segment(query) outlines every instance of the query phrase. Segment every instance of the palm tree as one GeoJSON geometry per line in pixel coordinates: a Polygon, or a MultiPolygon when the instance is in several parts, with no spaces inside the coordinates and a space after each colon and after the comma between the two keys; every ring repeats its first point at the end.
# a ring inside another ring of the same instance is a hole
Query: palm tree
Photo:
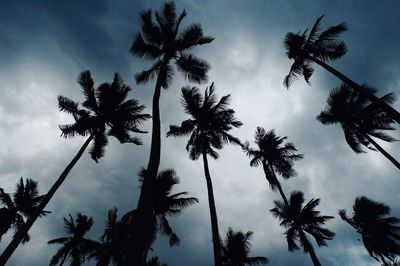
{"type": "Polygon", "coordinates": [[[249,240],[254,232],[250,231],[246,233],[240,232],[242,231],[235,232],[229,227],[226,237],[222,246],[222,250],[223,266],[234,266],[257,265],[268,264],[268,258],[260,256],[254,257],[249,257],[250,249],[251,244],[249,240]]]}
{"type": "Polygon", "coordinates": [[[145,240],[151,232],[151,228],[146,228],[146,224],[151,224],[153,203],[154,185],[157,174],[160,161],[161,145],[160,118],[159,101],[161,92],[161,88],[167,89],[171,83],[174,72],[172,64],[174,62],[176,67],[190,82],[200,83],[206,81],[207,77],[206,74],[210,67],[207,62],[186,52],[196,46],[209,43],[215,38],[204,36],[200,24],[191,24],[182,31],[179,30],[180,25],[187,13],[184,11],[177,17],[174,2],[166,2],[157,13],[155,12],[156,23],[152,22],[152,10],[146,10],[141,12],[141,33],[138,33],[131,47],[130,52],[135,56],[155,61],[152,67],[135,75],[138,84],[145,83],[156,78],[156,82],[152,105],[152,137],[149,162],[146,169],[148,175],[143,184],[137,207],[138,212],[137,229],[136,236],[137,242],[132,254],[136,258],[132,258],[131,264],[140,260],[140,264],[144,266],[146,259],[144,256],[146,248],[145,240]]]}
{"type": "Polygon", "coordinates": [[[304,155],[294,153],[297,151],[293,143],[287,143],[282,146],[283,142],[287,137],[278,137],[273,130],[266,132],[264,128],[258,126],[255,135],[255,144],[258,146],[258,150],[252,149],[247,141],[242,147],[245,152],[246,152],[247,156],[251,157],[250,166],[254,167],[262,164],[264,170],[265,176],[271,187],[274,190],[278,189],[285,204],[288,205],[287,199],[278,180],[275,171],[281,175],[286,179],[296,175],[293,165],[294,161],[302,159],[304,155]]]}
{"type": "MultiPolygon", "coordinates": [[[[12,198],[0,188],[0,202],[6,206],[0,209],[0,240],[3,235],[12,227],[14,227],[16,233],[25,223],[24,218],[27,219],[34,213],[40,202],[43,199],[44,195],[39,195],[38,185],[37,181],[30,179],[26,179],[25,183],[21,176],[19,183],[17,183],[15,191],[12,198]]],[[[27,232],[22,239],[22,243],[28,242],[30,238],[27,232]]],[[[47,211],[42,211],[38,217],[43,217],[49,213],[51,213],[47,211]]]]}
{"type": "Polygon", "coordinates": [[[286,34],[284,44],[288,58],[294,60],[288,75],[284,78],[284,84],[287,88],[291,85],[292,81],[302,75],[308,84],[309,80],[314,70],[311,66],[312,63],[316,63],[348,85],[369,100],[377,105],[400,124],[400,114],[386,102],[378,98],[375,94],[370,91],[366,90],[361,86],[326,63],[340,58],[346,54],[347,48],[344,42],[336,39],[348,28],[344,23],[330,27],[321,33],[320,25],[323,15],[316,20],[309,34],[307,29],[302,33],[294,33],[290,32],[286,34]]]}
{"type": "Polygon", "coordinates": [[[109,210],[106,222],[106,226],[103,234],[101,237],[101,242],[97,242],[96,247],[90,255],[90,259],[95,259],[98,266],[106,266],[110,264],[122,266],[126,258],[126,254],[128,253],[128,244],[129,236],[127,233],[128,228],[128,224],[122,219],[118,222],[117,216],[118,208],[114,208],[109,210]]]}
{"type": "Polygon", "coordinates": [[[70,261],[70,265],[77,266],[81,265],[87,258],[89,253],[94,249],[96,245],[94,241],[84,238],[85,234],[90,230],[93,224],[93,220],[85,215],[78,213],[76,219],[75,223],[73,217],[69,214],[69,220],[64,217],[64,229],[66,233],[71,236],[57,238],[52,240],[48,241],[48,244],[61,244],[63,245],[51,259],[50,265],[63,265],[65,262],[70,261]]]}
{"type": "Polygon", "coordinates": [[[386,262],[385,257],[390,260],[394,259],[396,255],[400,255],[400,245],[398,241],[400,240],[400,226],[398,226],[400,219],[393,217],[389,217],[390,211],[389,207],[383,203],[374,201],[364,196],[356,198],[353,208],[353,217],[349,218],[346,214],[346,210],[339,210],[339,214],[341,218],[352,226],[361,235],[364,246],[370,255],[372,257],[379,261],[378,256],[384,265],[390,265],[386,262]]]}
{"type": "Polygon", "coordinates": [[[239,127],[243,124],[234,117],[234,110],[227,108],[230,95],[224,96],[218,102],[215,92],[214,82],[210,87],[206,89],[204,97],[200,93],[197,87],[186,87],[182,88],[182,104],[186,113],[192,117],[182,122],[181,126],[171,125],[167,136],[174,136],[178,137],[191,135],[185,149],[189,152],[190,159],[197,160],[202,154],[207,187],[210,213],[213,243],[215,265],[220,266],[221,262],[220,243],[217,217],[211,177],[209,172],[207,156],[208,155],[217,160],[218,154],[215,150],[222,149],[224,143],[230,143],[240,145],[240,140],[228,133],[233,127],[239,127]]]}
{"type": "Polygon", "coordinates": [[[299,241],[305,253],[309,253],[314,266],[321,265],[317,257],[313,247],[305,233],[307,233],[315,238],[318,246],[326,246],[326,240],[332,240],[335,234],[331,231],[322,227],[326,222],[328,220],[334,218],[331,216],[323,216],[319,215],[320,212],[314,209],[319,203],[319,199],[311,199],[303,208],[304,198],[303,193],[299,191],[293,191],[290,196],[289,205],[279,201],[275,201],[275,208],[270,210],[276,219],[277,217],[281,222],[280,224],[286,228],[286,232],[285,233],[288,244],[288,250],[291,251],[298,250],[299,248],[295,241],[299,241]]]}
{"type": "MultiPolygon", "coordinates": [[[[198,202],[198,199],[194,197],[182,197],[188,194],[188,192],[171,193],[174,185],[180,184],[180,181],[176,174],[175,170],[171,169],[165,169],[158,174],[156,179],[155,188],[154,213],[153,217],[154,229],[152,236],[148,244],[146,252],[150,249],[152,244],[156,238],[156,234],[159,232],[169,237],[169,243],[171,247],[179,244],[180,240],[176,233],[172,229],[167,219],[167,216],[176,216],[180,214],[184,208],[188,207],[198,202]]],[[[140,174],[140,181],[142,184],[146,175],[143,168],[140,174]]]]}
{"type": "MultiPolygon", "coordinates": [[[[375,105],[369,103],[366,97],[359,93],[352,90],[347,84],[343,84],[339,87],[333,89],[328,98],[327,103],[327,107],[320,114],[317,118],[322,124],[327,125],[339,123],[342,127],[347,142],[354,152],[359,153],[364,152],[361,145],[373,150],[376,150],[369,145],[371,144],[378,150],[398,168],[400,169],[400,164],[376,142],[371,137],[375,137],[384,141],[391,142],[395,140],[391,137],[381,131],[386,130],[393,130],[392,123],[394,123],[393,119],[375,105]]],[[[381,98],[386,102],[393,102],[394,98],[392,92],[381,98]]],[[[364,85],[364,89],[372,92],[375,90],[364,85]]]]}
{"type": "Polygon", "coordinates": [[[104,83],[94,89],[94,83],[88,70],[80,74],[78,78],[78,82],[82,88],[85,100],[81,105],[63,96],[58,96],[59,109],[72,115],[76,122],[72,124],[59,126],[63,137],[67,138],[79,135],[88,137],[84,144],[76,155],[65,169],[38,206],[35,213],[31,215],[24,226],[17,233],[9,245],[0,257],[0,265],[5,264],[16,248],[65,179],[70,171],[82,155],[90,143],[93,143],[89,152],[93,160],[98,161],[104,154],[107,143],[107,135],[116,137],[122,144],[127,142],[137,144],[141,144],[140,140],[136,137],[130,136],[129,132],[144,133],[138,129],[138,125],[150,117],[149,115],[141,113],[144,108],[144,105],[139,105],[138,101],[132,99],[126,100],[128,93],[131,89],[123,83],[123,81],[119,74],[115,74],[112,84],[104,83]]]}

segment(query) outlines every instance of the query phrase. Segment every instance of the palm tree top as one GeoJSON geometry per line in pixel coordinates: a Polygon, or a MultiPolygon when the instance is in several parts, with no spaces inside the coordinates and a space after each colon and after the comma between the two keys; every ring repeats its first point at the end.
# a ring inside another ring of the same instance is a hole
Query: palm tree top
{"type": "Polygon", "coordinates": [[[400,247],[399,243],[400,237],[400,218],[387,216],[390,214],[390,208],[386,204],[374,201],[365,196],[357,197],[353,206],[353,217],[348,217],[345,210],[339,210],[338,212],[341,218],[357,230],[357,232],[361,234],[363,243],[369,254],[374,258],[378,260],[375,256],[383,256],[393,260],[396,256],[400,255],[400,247]]]}
{"type": "Polygon", "coordinates": [[[266,264],[270,261],[265,257],[258,256],[256,257],[250,257],[250,251],[251,245],[250,240],[254,232],[249,231],[245,233],[241,232],[242,231],[234,232],[230,226],[229,228],[223,244],[222,246],[223,266],[233,266],[256,265],[266,264]]]}
{"type": "Polygon", "coordinates": [[[83,71],[78,77],[78,82],[82,89],[85,99],[81,104],[63,96],[58,96],[59,110],[70,114],[74,117],[75,123],[59,126],[63,137],[74,137],[77,135],[86,136],[90,135],[93,136],[93,144],[90,150],[91,157],[96,161],[104,155],[104,149],[108,142],[107,135],[116,137],[121,143],[130,142],[138,145],[142,143],[139,138],[130,136],[130,133],[146,133],[138,128],[139,124],[150,118],[150,115],[141,113],[145,107],[136,100],[132,99],[126,100],[130,87],[124,84],[123,80],[120,75],[116,72],[112,83],[103,83],[95,89],[94,82],[89,71],[83,71]]]}
{"type": "Polygon", "coordinates": [[[240,127],[243,124],[235,118],[233,109],[228,108],[230,95],[224,96],[218,101],[215,91],[214,82],[211,86],[206,88],[204,98],[197,87],[191,87],[187,86],[182,88],[182,98],[181,103],[184,108],[185,113],[192,117],[182,122],[181,126],[171,125],[166,137],[173,136],[180,137],[190,135],[189,141],[186,148],[189,153],[190,158],[194,160],[198,159],[203,150],[203,145],[205,145],[205,152],[215,159],[219,157],[215,149],[222,149],[224,143],[229,143],[241,145],[240,140],[228,133],[231,129],[240,127]]]}
{"type": "MultiPolygon", "coordinates": [[[[274,217],[279,219],[281,221],[281,225],[287,228],[286,235],[287,238],[289,251],[300,249],[295,242],[295,239],[300,238],[298,230],[303,230],[314,237],[318,246],[326,246],[326,240],[333,240],[335,233],[327,229],[322,227],[329,220],[335,218],[331,216],[320,215],[320,211],[315,210],[319,203],[320,199],[312,199],[303,207],[305,201],[303,193],[300,191],[293,191],[290,196],[289,202],[289,206],[280,201],[274,201],[275,206],[276,207],[270,210],[274,217]]],[[[306,246],[302,243],[304,251],[308,251],[306,246]]]]}
{"type": "Polygon", "coordinates": [[[342,23],[335,26],[332,26],[321,32],[321,21],[324,16],[322,14],[316,21],[310,31],[307,28],[302,34],[300,31],[297,33],[290,32],[285,35],[284,44],[288,58],[294,60],[289,73],[284,80],[284,84],[287,88],[291,85],[292,81],[302,75],[308,84],[309,80],[314,70],[310,65],[311,63],[310,56],[324,62],[333,61],[340,58],[346,54],[347,48],[344,42],[336,39],[347,29],[346,24],[342,23]]]}
{"type": "MultiPolygon", "coordinates": [[[[392,142],[396,140],[388,135],[382,132],[382,130],[395,130],[392,126],[394,120],[375,104],[370,102],[366,97],[354,90],[346,84],[342,83],[339,87],[334,88],[329,95],[325,109],[316,117],[323,125],[329,125],[339,123],[342,127],[345,134],[346,140],[350,147],[357,153],[363,152],[362,145],[374,150],[370,145],[369,141],[359,133],[367,134],[388,142],[392,142]]],[[[393,93],[389,93],[380,98],[387,103],[393,103],[395,98],[393,93]]],[[[361,86],[366,90],[373,93],[377,90],[367,85],[361,86]]]]}
{"type": "Polygon", "coordinates": [[[296,154],[297,150],[292,142],[288,142],[283,144],[287,138],[286,136],[282,137],[276,135],[274,130],[267,131],[261,127],[257,127],[254,138],[255,138],[254,143],[257,145],[258,149],[251,148],[249,142],[245,142],[242,147],[244,151],[248,157],[252,158],[250,162],[250,166],[254,167],[258,166],[264,162],[271,165],[279,174],[286,178],[296,175],[296,173],[293,167],[294,161],[302,159],[304,157],[303,154],[296,154]]]}
{"type": "Polygon", "coordinates": [[[200,24],[191,24],[180,32],[179,29],[181,23],[187,14],[184,9],[178,17],[176,11],[174,2],[166,2],[155,14],[156,23],[152,22],[152,10],[146,10],[141,12],[141,33],[138,33],[131,47],[130,52],[135,56],[150,60],[156,60],[151,68],[135,75],[137,83],[145,83],[153,79],[158,76],[163,76],[160,80],[162,87],[166,89],[171,82],[173,74],[173,69],[169,62],[171,59],[175,59],[175,64],[178,70],[190,81],[200,83],[207,80],[206,74],[210,67],[207,62],[187,53],[187,51],[196,46],[209,43],[215,39],[212,37],[204,36],[200,24]],[[165,64],[165,69],[161,68],[162,64],[165,64]]]}

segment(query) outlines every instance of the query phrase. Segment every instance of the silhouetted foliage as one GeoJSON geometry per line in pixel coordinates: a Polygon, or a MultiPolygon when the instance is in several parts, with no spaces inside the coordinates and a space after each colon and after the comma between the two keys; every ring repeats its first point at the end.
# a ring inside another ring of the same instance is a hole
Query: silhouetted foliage
{"type": "Polygon", "coordinates": [[[338,71],[325,63],[342,57],[348,51],[343,41],[336,40],[347,29],[345,23],[330,27],[326,31],[321,31],[320,27],[320,23],[323,17],[321,15],[317,20],[308,34],[308,28],[302,33],[298,32],[297,34],[290,32],[286,34],[284,44],[288,58],[294,60],[288,75],[284,78],[284,84],[287,88],[291,85],[292,81],[302,75],[308,84],[310,84],[309,80],[314,70],[311,66],[312,63],[316,63],[334,75],[364,97],[378,106],[400,124],[400,114],[385,101],[375,96],[374,92],[369,91],[338,71]]]}
{"type": "Polygon", "coordinates": [[[374,201],[364,196],[356,198],[353,208],[353,217],[348,217],[346,214],[346,210],[339,210],[339,214],[341,218],[355,228],[356,231],[361,234],[364,246],[370,255],[378,261],[377,255],[386,266],[385,258],[392,260],[398,255],[400,255],[400,246],[399,242],[400,238],[400,218],[387,216],[390,214],[390,208],[383,203],[374,201]]]}
{"type": "Polygon", "coordinates": [[[107,135],[116,137],[121,143],[130,142],[136,144],[140,144],[138,137],[131,137],[129,132],[144,133],[138,129],[138,125],[150,117],[148,114],[141,114],[145,106],[139,105],[138,101],[132,99],[126,100],[130,88],[124,84],[122,79],[119,74],[115,74],[112,84],[104,83],[95,89],[94,84],[89,71],[83,71],[78,77],[78,82],[82,88],[85,99],[81,105],[64,96],[58,96],[59,109],[72,115],[75,121],[73,124],[61,125],[60,128],[64,137],[73,137],[77,135],[86,136],[90,135],[77,154],[68,165],[43,199],[39,205],[36,212],[30,216],[26,223],[16,234],[13,240],[3,252],[0,258],[0,265],[5,264],[37,218],[63,182],[72,168],[80,158],[89,144],[93,142],[90,152],[92,159],[96,161],[104,155],[104,149],[107,144],[107,135]]]}
{"type": "Polygon", "coordinates": [[[273,130],[266,132],[264,128],[258,126],[255,135],[255,139],[254,143],[257,145],[258,149],[254,149],[250,147],[249,142],[246,142],[242,147],[247,156],[251,158],[250,166],[254,167],[262,164],[266,178],[273,190],[278,189],[285,203],[287,204],[287,199],[276,176],[276,172],[281,175],[286,179],[296,175],[296,173],[293,167],[294,161],[302,159],[304,155],[294,153],[297,151],[293,143],[286,143],[282,146],[283,142],[287,137],[278,137],[273,130]]]}
{"type": "Polygon", "coordinates": [[[188,53],[190,49],[199,45],[210,43],[214,38],[203,35],[202,29],[199,24],[192,24],[180,31],[181,23],[187,14],[185,10],[178,16],[177,16],[174,2],[165,2],[157,13],[155,12],[156,23],[153,23],[152,10],[145,10],[141,12],[141,33],[138,33],[131,47],[130,52],[135,56],[154,61],[153,65],[148,69],[136,74],[135,77],[138,84],[141,84],[157,78],[153,99],[152,114],[152,137],[150,153],[150,158],[146,169],[147,174],[142,187],[137,207],[138,214],[135,228],[136,242],[133,247],[132,256],[130,263],[138,263],[144,266],[146,259],[146,240],[153,229],[147,227],[151,224],[153,204],[154,185],[160,162],[161,145],[160,118],[159,101],[161,92],[161,88],[167,89],[171,83],[174,72],[172,63],[190,82],[200,83],[207,80],[207,72],[210,67],[207,62],[188,53]]]}
{"type": "MultiPolygon", "coordinates": [[[[0,239],[12,226],[16,233],[24,224],[24,216],[26,219],[34,213],[38,206],[44,195],[39,195],[38,185],[37,181],[31,180],[33,179],[26,179],[25,183],[21,176],[19,183],[17,183],[15,191],[13,194],[12,198],[0,187],[0,202],[6,207],[0,208],[0,239]]],[[[29,234],[26,234],[24,238],[22,239],[22,243],[27,243],[30,239],[29,234]]],[[[42,211],[39,216],[42,217],[51,212],[48,211],[42,211]]]]}
{"type": "Polygon", "coordinates": [[[289,201],[289,206],[280,201],[274,201],[275,206],[276,207],[270,210],[276,219],[277,217],[281,222],[280,224],[286,228],[286,232],[285,233],[288,244],[288,250],[292,251],[300,249],[296,241],[298,241],[303,248],[305,253],[309,253],[314,265],[321,265],[316,255],[313,247],[305,233],[307,233],[314,238],[318,246],[326,246],[326,240],[333,240],[335,233],[327,229],[322,227],[326,222],[328,220],[334,218],[331,216],[321,216],[319,211],[315,210],[319,203],[319,199],[312,199],[303,207],[304,199],[303,192],[295,191],[291,193],[289,201]]]}
{"type": "Polygon", "coordinates": [[[70,214],[68,219],[64,217],[64,226],[65,232],[70,236],[57,238],[52,240],[48,241],[48,244],[61,244],[62,246],[52,258],[50,264],[51,265],[62,265],[69,260],[71,266],[78,266],[85,262],[88,257],[88,254],[94,250],[97,244],[94,241],[84,238],[85,234],[90,230],[93,224],[93,220],[85,215],[78,213],[75,222],[73,218],[70,214]]]}
{"type": "MultiPolygon", "coordinates": [[[[156,238],[156,234],[159,232],[165,235],[169,238],[169,243],[171,247],[179,244],[180,240],[176,233],[172,229],[167,219],[168,216],[177,216],[181,214],[182,210],[198,202],[198,199],[194,197],[182,197],[188,194],[188,192],[171,193],[174,186],[180,183],[180,181],[176,174],[175,170],[171,169],[165,169],[158,174],[156,180],[155,187],[154,230],[151,243],[152,244],[156,238]]],[[[142,183],[145,176],[145,170],[143,169],[140,174],[140,182],[142,183]]]]}
{"type": "MultiPolygon", "coordinates": [[[[396,140],[381,131],[395,129],[391,126],[395,121],[387,115],[384,111],[375,104],[371,104],[364,96],[357,92],[352,90],[348,85],[343,84],[332,90],[328,98],[326,107],[317,118],[322,124],[329,125],[338,123],[342,126],[346,141],[353,151],[357,153],[364,152],[361,146],[364,146],[372,150],[376,148],[384,154],[394,165],[400,168],[400,164],[377,144],[371,137],[375,137],[384,141],[391,142],[396,140]],[[371,143],[375,148],[370,147],[371,143]]],[[[382,100],[388,103],[394,102],[394,97],[392,92],[382,97],[382,100]]],[[[372,93],[376,90],[367,86],[362,87],[372,93]]]]}
{"type": "Polygon", "coordinates": [[[118,220],[117,214],[118,210],[117,208],[113,208],[108,211],[106,223],[103,235],[100,237],[101,242],[97,242],[94,250],[90,253],[90,258],[95,260],[97,266],[106,266],[108,265],[121,266],[125,265],[126,255],[129,252],[128,247],[128,243],[130,235],[128,234],[129,230],[129,226],[128,222],[124,219],[118,220]]]}
{"type": "Polygon", "coordinates": [[[221,248],[222,252],[223,266],[234,266],[257,265],[268,264],[268,258],[260,256],[254,257],[249,256],[251,244],[249,240],[254,232],[250,232],[244,233],[240,231],[236,232],[233,231],[230,227],[221,248]]]}
{"type": "Polygon", "coordinates": [[[158,257],[156,256],[155,256],[151,258],[147,261],[147,265],[145,266],[168,266],[167,264],[163,263],[160,262],[158,257]]]}
{"type": "Polygon", "coordinates": [[[213,159],[218,159],[218,154],[215,150],[222,149],[224,143],[230,143],[240,145],[240,140],[228,133],[233,127],[239,127],[243,124],[234,117],[234,110],[228,108],[229,100],[230,95],[226,95],[218,101],[215,92],[214,82],[206,89],[204,97],[200,94],[198,87],[186,87],[182,88],[182,103],[185,112],[192,117],[182,122],[180,126],[175,125],[171,125],[167,136],[174,136],[178,137],[190,135],[186,149],[189,153],[189,157],[193,160],[197,160],[202,155],[207,186],[213,239],[215,265],[220,266],[221,264],[220,245],[217,216],[216,211],[211,178],[208,167],[207,155],[210,155],[213,159]]]}

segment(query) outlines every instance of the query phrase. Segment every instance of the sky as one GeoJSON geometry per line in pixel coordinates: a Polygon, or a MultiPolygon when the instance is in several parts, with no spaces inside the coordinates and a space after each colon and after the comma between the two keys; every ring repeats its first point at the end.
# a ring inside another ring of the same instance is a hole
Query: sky
{"type": "MultiPolygon", "coordinates": [[[[392,91],[398,92],[400,85],[400,22],[398,1],[330,1],[326,0],[270,1],[179,0],[175,2],[178,14],[184,9],[189,13],[182,24],[201,23],[204,34],[216,37],[212,43],[193,49],[193,54],[208,61],[211,66],[208,83],[196,86],[202,91],[213,81],[219,97],[231,94],[231,105],[243,126],[230,132],[243,141],[252,141],[257,126],[275,130],[277,135],[286,136],[305,157],[294,165],[299,176],[281,182],[286,195],[295,190],[303,190],[306,200],[321,198],[319,209],[323,215],[335,216],[326,226],[337,234],[327,247],[315,248],[322,265],[379,265],[365,250],[356,232],[337,215],[337,209],[347,209],[350,214],[355,198],[362,195],[389,205],[393,216],[400,216],[399,171],[380,154],[372,151],[357,155],[347,146],[340,126],[323,126],[315,118],[325,106],[329,90],[341,84],[336,78],[317,66],[309,87],[301,78],[287,90],[282,83],[292,63],[285,55],[283,39],[287,32],[297,32],[311,26],[320,15],[325,14],[322,24],[324,28],[346,22],[349,30],[342,35],[349,53],[331,65],[359,83],[366,83],[378,88],[378,96],[392,91]]],[[[58,111],[57,94],[79,101],[84,100],[76,80],[81,71],[90,70],[96,85],[111,81],[115,72],[120,73],[132,90],[129,96],[147,106],[145,112],[150,113],[154,82],[143,85],[135,84],[134,74],[150,67],[152,62],[130,56],[129,49],[135,36],[140,30],[139,11],[147,9],[158,10],[163,2],[153,0],[37,1],[3,0],[0,7],[0,137],[3,141],[0,156],[0,187],[12,194],[20,177],[37,179],[41,193],[47,191],[84,142],[83,138],[67,139],[61,138],[58,125],[71,122],[71,117],[58,111]]],[[[96,221],[87,236],[96,240],[102,234],[108,208],[118,207],[120,215],[136,207],[139,191],[136,172],[148,163],[151,134],[142,134],[143,145],[121,144],[111,138],[104,157],[96,164],[86,152],[46,208],[52,212],[48,217],[38,220],[31,229],[31,242],[18,247],[8,265],[47,265],[59,247],[47,245],[47,241],[64,235],[62,218],[80,212],[92,217],[96,221]]],[[[268,257],[271,265],[311,265],[311,259],[301,251],[288,252],[283,229],[269,211],[280,194],[270,191],[261,167],[249,167],[249,160],[238,146],[224,146],[217,161],[210,159],[210,170],[213,181],[220,233],[223,238],[229,227],[246,232],[253,231],[251,255],[268,257]]],[[[185,149],[187,139],[165,138],[170,124],[178,124],[187,118],[180,104],[180,90],[187,82],[176,72],[172,86],[161,94],[162,148],[160,169],[174,168],[181,180],[175,191],[185,191],[199,199],[199,204],[186,209],[180,217],[170,217],[171,224],[181,239],[181,246],[170,248],[165,237],[159,236],[151,253],[170,265],[213,265],[210,223],[205,180],[201,160],[191,162],[185,149]]],[[[396,158],[400,158],[399,142],[389,144],[377,141],[396,158]]],[[[7,233],[0,243],[0,250],[4,249],[12,235],[7,233]]],[[[149,120],[141,128],[150,131],[152,125],[149,120]]],[[[390,135],[400,140],[399,132],[393,131],[390,135]]],[[[394,107],[400,110],[400,101],[395,101],[394,107]]]]}

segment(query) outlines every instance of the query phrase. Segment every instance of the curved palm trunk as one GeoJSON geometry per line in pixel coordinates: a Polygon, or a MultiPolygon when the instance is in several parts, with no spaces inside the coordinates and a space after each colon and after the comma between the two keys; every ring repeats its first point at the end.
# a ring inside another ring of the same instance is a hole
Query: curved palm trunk
{"type": "Polygon", "coordinates": [[[213,240],[214,260],[215,266],[221,266],[222,264],[221,253],[221,244],[219,236],[218,223],[216,210],[214,197],[211,177],[209,171],[207,156],[203,147],[203,153],[202,151],[204,169],[207,186],[208,197],[210,214],[211,222],[212,236],[213,240]]]}
{"type": "Polygon", "coordinates": [[[377,143],[367,134],[361,133],[373,146],[389,160],[399,169],[400,169],[400,163],[387,152],[377,143]]]}
{"type": "Polygon", "coordinates": [[[372,102],[375,103],[385,111],[392,118],[399,124],[400,124],[400,113],[388,104],[384,102],[384,101],[368,91],[365,90],[359,85],[346,76],[335,69],[324,62],[318,59],[311,56],[307,56],[306,59],[308,59],[318,64],[345,83],[352,87],[355,90],[366,97],[372,102]]]}
{"type": "MultiPolygon", "coordinates": [[[[270,165],[267,165],[265,161],[263,161],[263,167],[265,175],[267,175],[267,173],[266,171],[270,171],[274,177],[276,181],[276,184],[283,200],[285,204],[285,205],[289,207],[289,204],[287,199],[284,193],[280,183],[278,179],[277,178],[275,173],[270,165]],[[268,169],[269,167],[269,170],[268,169]]],[[[267,179],[268,181],[268,178],[267,179]]]]}
{"type": "Polygon", "coordinates": [[[21,241],[27,233],[40,214],[54,195],[78,160],[79,160],[87,147],[93,138],[93,135],[90,135],[78,152],[72,160],[64,170],[58,179],[53,185],[45,196],[41,201],[34,214],[28,218],[28,219],[21,229],[17,231],[12,240],[5,250],[3,252],[0,257],[0,265],[5,265],[5,264],[18,246],[21,241]]]}
{"type": "Polygon", "coordinates": [[[297,231],[299,231],[299,235],[302,242],[302,243],[307,250],[310,256],[314,266],[321,266],[321,264],[318,259],[314,250],[311,244],[308,240],[306,236],[303,231],[301,229],[297,231]]]}
{"type": "Polygon", "coordinates": [[[161,80],[165,74],[166,68],[166,63],[164,62],[160,67],[160,71],[158,75],[152,102],[152,135],[150,153],[148,165],[146,169],[146,175],[143,181],[140,195],[137,206],[137,219],[133,229],[134,241],[132,249],[127,256],[127,261],[128,265],[145,265],[147,257],[149,242],[151,237],[152,230],[151,229],[151,221],[153,216],[154,194],[154,186],[160,162],[161,145],[160,118],[159,102],[161,91],[161,80]]]}

